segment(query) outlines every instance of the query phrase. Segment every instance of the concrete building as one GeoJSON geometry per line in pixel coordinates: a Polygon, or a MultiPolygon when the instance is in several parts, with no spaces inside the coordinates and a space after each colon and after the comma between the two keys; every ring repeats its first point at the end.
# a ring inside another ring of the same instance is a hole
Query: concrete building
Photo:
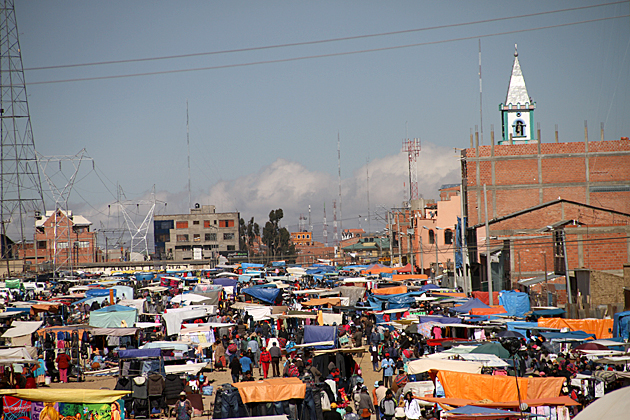
{"type": "Polygon", "coordinates": [[[154,236],[156,259],[181,261],[190,260],[205,260],[217,258],[220,252],[239,251],[239,220],[240,216],[238,212],[217,213],[214,205],[197,206],[190,210],[190,214],[168,215],[154,216],[154,236]]]}

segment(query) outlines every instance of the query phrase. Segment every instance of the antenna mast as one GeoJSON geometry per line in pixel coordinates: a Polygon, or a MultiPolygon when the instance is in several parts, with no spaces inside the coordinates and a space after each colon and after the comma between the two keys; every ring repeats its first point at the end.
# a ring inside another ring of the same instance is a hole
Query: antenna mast
{"type": "Polygon", "coordinates": [[[367,198],[368,218],[368,234],[371,233],[371,226],[370,205],[369,184],[369,156],[367,159],[366,170],[366,174],[367,194],[367,198]]]}
{"type": "Polygon", "coordinates": [[[328,246],[328,234],[327,229],[328,227],[326,219],[326,213],[325,204],[324,202],[324,207],[323,226],[323,233],[324,243],[327,248],[328,246]]]}
{"type": "Polygon", "coordinates": [[[479,77],[480,99],[480,137],[481,145],[483,145],[483,127],[482,106],[482,75],[481,68],[482,70],[481,63],[481,41],[479,38],[479,77]]]}
{"type": "Polygon", "coordinates": [[[186,126],[187,138],[188,160],[188,208],[190,209],[192,208],[191,199],[191,176],[190,153],[189,130],[189,122],[188,103],[188,99],[186,102],[186,126]]]}
{"type": "Polygon", "coordinates": [[[402,141],[402,151],[407,152],[408,156],[409,168],[409,190],[410,194],[409,201],[411,201],[419,198],[419,193],[417,175],[417,158],[421,150],[421,146],[420,139],[416,138],[412,140],[408,139],[402,141]]]}
{"type": "Polygon", "coordinates": [[[342,201],[341,178],[341,172],[340,149],[340,136],[338,131],[338,145],[337,143],[338,151],[338,186],[339,192],[338,190],[339,212],[339,219],[340,229],[343,235],[342,223],[343,219],[342,214],[342,201]]]}

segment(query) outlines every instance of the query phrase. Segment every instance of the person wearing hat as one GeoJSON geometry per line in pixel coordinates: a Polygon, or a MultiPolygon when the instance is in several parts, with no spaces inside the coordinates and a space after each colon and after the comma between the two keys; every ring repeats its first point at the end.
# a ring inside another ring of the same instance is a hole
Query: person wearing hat
{"type": "Polygon", "coordinates": [[[393,359],[391,358],[389,353],[386,353],[384,358],[381,363],[381,367],[383,370],[383,380],[385,387],[390,387],[392,384],[392,379],[394,371],[395,363],[393,359]]]}
{"type": "Polygon", "coordinates": [[[187,395],[185,391],[182,391],[180,394],[179,400],[176,405],[176,420],[190,420],[192,415],[193,408],[191,402],[187,399],[187,395]]]}
{"type": "MultiPolygon", "coordinates": [[[[364,419],[370,418],[375,412],[375,406],[372,400],[368,394],[368,390],[367,386],[362,386],[361,392],[359,396],[359,400],[357,406],[357,412],[360,417],[364,419]]],[[[378,415],[376,419],[378,420],[378,415]]]]}
{"type": "Polygon", "coordinates": [[[329,411],[323,411],[323,420],[342,420],[342,418],[340,414],[337,410],[337,404],[334,402],[332,402],[329,411]]]}

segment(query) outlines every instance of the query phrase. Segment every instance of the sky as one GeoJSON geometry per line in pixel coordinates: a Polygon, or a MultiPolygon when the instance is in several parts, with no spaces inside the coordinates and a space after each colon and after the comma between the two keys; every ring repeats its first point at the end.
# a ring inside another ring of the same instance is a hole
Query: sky
{"type": "MultiPolygon", "coordinates": [[[[543,142],[552,142],[557,124],[560,141],[583,141],[585,119],[591,139],[599,139],[600,123],[604,123],[606,141],[630,135],[627,105],[630,101],[630,4],[587,1],[343,1],[282,2],[278,1],[98,1],[17,0],[15,4],[35,147],[41,155],[74,155],[83,149],[92,160],[83,162],[70,194],[68,207],[94,222],[93,229],[110,229],[123,223],[115,202],[124,201],[137,225],[147,215],[151,193],[155,188],[157,214],[188,213],[188,155],[191,168],[191,203],[216,205],[218,211],[237,211],[263,225],[271,209],[284,209],[283,225],[297,231],[299,214],[310,215],[316,240],[321,240],[324,205],[332,239],[333,200],[338,200],[337,142],[340,138],[342,205],[338,217],[344,228],[361,226],[376,231],[383,228],[385,209],[401,205],[408,189],[407,158],[400,150],[403,138],[421,138],[422,150],[418,159],[419,189],[424,198],[437,198],[439,185],[460,182],[458,148],[468,147],[470,131],[480,124],[479,39],[482,53],[484,143],[488,145],[491,126],[500,134],[499,104],[505,100],[516,45],[529,94],[536,102],[535,121],[540,124],[543,142]]],[[[63,164],[62,172],[49,177],[59,185],[73,166],[63,164]]],[[[52,193],[46,193],[46,207],[53,207],[52,193]]]]}

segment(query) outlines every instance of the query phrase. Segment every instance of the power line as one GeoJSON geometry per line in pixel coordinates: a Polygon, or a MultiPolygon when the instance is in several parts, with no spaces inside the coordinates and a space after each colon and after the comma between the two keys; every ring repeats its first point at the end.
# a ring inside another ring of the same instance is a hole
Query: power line
{"type": "Polygon", "coordinates": [[[298,46],[314,45],[319,44],[352,40],[395,35],[450,28],[517,19],[593,8],[627,3],[627,0],[621,1],[563,9],[497,18],[488,19],[469,22],[450,24],[404,30],[352,36],[310,41],[279,44],[265,46],[205,52],[153,57],[84,63],[35,67],[23,69],[27,71],[44,70],[68,68],[131,63],[196,57],[203,56],[257,51],[271,49],[275,49],[298,46]]]}
{"type": "Polygon", "coordinates": [[[306,60],[352,55],[384,51],[431,45],[475,39],[493,37],[540,30],[571,26],[576,25],[629,17],[630,13],[625,15],[614,16],[568,23],[544,26],[533,28],[500,32],[482,35],[478,35],[434,41],[360,50],[288,58],[271,60],[265,60],[253,62],[202,67],[183,69],[136,73],[117,75],[101,76],[34,82],[27,83],[27,85],[37,85],[100,80],[115,79],[181,73],[253,66],[257,65],[281,63],[306,60]]]}

